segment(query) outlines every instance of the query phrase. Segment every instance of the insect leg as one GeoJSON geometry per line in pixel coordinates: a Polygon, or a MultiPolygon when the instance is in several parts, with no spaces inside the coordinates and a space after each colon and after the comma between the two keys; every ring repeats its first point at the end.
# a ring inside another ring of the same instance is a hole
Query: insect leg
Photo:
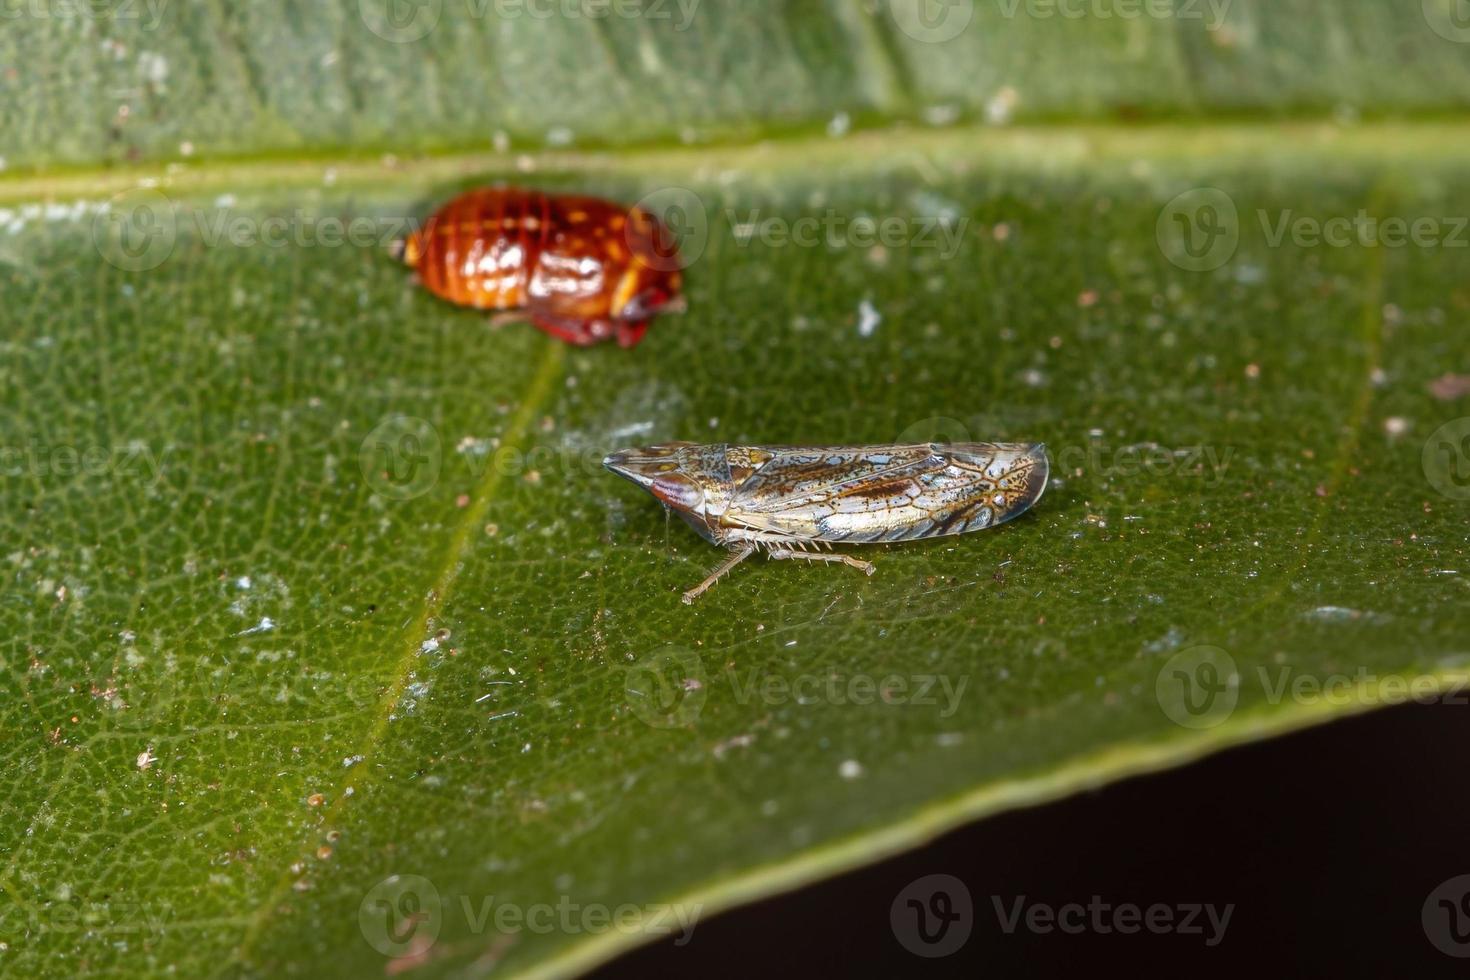
{"type": "Polygon", "coordinates": [[[642,339],[648,328],[648,320],[635,322],[619,321],[616,328],[617,332],[616,336],[618,345],[625,348],[631,348],[637,345],[642,339]]]}
{"type": "Polygon", "coordinates": [[[872,575],[875,569],[871,563],[841,553],[812,553],[796,550],[782,545],[768,548],[768,555],[773,559],[802,559],[810,561],[829,562],[839,562],[862,571],[867,575],[872,575]]]}
{"type": "Polygon", "coordinates": [[[511,324],[528,322],[529,317],[524,311],[514,310],[494,314],[489,317],[489,325],[495,330],[511,324]]]}
{"type": "Polygon", "coordinates": [[[683,593],[682,600],[685,604],[692,604],[696,598],[711,587],[737,564],[754,553],[757,547],[755,543],[744,543],[732,552],[730,557],[717,568],[703,581],[693,588],[683,593]]]}
{"type": "Polygon", "coordinates": [[[575,346],[589,346],[606,339],[613,334],[611,324],[604,320],[584,320],[551,314],[537,312],[531,314],[529,318],[533,324],[544,332],[575,346]]]}

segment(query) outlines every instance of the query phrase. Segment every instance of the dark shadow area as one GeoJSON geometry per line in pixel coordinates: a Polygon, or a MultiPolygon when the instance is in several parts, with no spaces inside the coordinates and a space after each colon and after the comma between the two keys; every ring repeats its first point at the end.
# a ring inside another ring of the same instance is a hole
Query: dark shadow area
{"type": "Polygon", "coordinates": [[[920,972],[966,977],[1071,976],[1077,973],[1152,976],[1237,977],[1264,970],[1271,976],[1470,977],[1470,878],[1435,892],[1448,879],[1470,872],[1470,782],[1463,778],[1463,758],[1470,741],[1470,712],[1463,703],[1395,707],[1221,754],[1179,770],[1138,778],[1053,804],[1002,815],[956,831],[912,853],[700,923],[691,942],[679,948],[670,940],[631,952],[595,974],[601,980],[671,976],[727,977],[816,975],[899,976],[920,972]],[[920,908],[930,936],[951,944],[968,920],[973,930],[958,949],[943,958],[920,958],[902,946],[897,931],[915,945],[920,908]],[[969,889],[971,917],[956,919],[966,901],[950,886],[947,898],[915,880],[938,874],[955,876],[969,889]],[[1186,924],[1191,905],[1233,906],[1222,939],[1203,908],[1186,924]],[[1078,931],[1029,929],[1026,916],[1044,926],[1049,909],[1078,931]],[[890,907],[907,888],[898,931],[890,923],[890,907]],[[1014,915],[1021,901],[1021,920],[1009,933],[1001,919],[1014,915]],[[1133,923],[1127,904],[1138,906],[1136,933],[1119,932],[1133,923]],[[1466,958],[1439,952],[1432,938],[1466,958]]]}

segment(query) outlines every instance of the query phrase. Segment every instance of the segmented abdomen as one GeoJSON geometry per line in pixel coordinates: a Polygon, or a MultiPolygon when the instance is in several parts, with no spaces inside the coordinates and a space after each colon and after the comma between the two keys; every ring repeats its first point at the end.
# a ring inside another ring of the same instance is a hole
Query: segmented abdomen
{"type": "Polygon", "coordinates": [[[408,244],[407,261],[416,268],[426,289],[452,302],[484,309],[512,309],[526,306],[529,284],[555,225],[550,196],[540,192],[500,188],[471,191],[452,200],[432,216],[408,244]]]}

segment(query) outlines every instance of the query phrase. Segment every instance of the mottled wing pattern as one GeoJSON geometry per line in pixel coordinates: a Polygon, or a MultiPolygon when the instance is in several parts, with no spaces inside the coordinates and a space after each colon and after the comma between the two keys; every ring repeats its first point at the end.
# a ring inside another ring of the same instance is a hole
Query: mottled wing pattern
{"type": "Polygon", "coordinates": [[[1021,444],[972,443],[852,447],[756,447],[772,456],[737,487],[723,521],[733,527],[811,540],[860,543],[885,542],[962,533],[998,524],[1022,513],[1041,495],[1048,474],[1044,447],[1021,444]]]}

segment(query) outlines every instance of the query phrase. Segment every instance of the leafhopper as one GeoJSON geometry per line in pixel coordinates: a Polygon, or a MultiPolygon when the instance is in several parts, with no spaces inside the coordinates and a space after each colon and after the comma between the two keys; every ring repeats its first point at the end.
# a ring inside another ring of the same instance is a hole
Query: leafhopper
{"type": "Polygon", "coordinates": [[[744,559],[763,548],[771,558],[843,563],[872,575],[873,564],[831,550],[834,544],[884,543],[957,534],[997,526],[1027,511],[1042,496],[1050,471],[1044,443],[972,443],[819,447],[704,445],[687,442],[672,442],[612,453],[602,461],[608,469],[647,490],[709,542],[730,549],[730,556],[705,579],[682,595],[688,605],[744,559]]]}

